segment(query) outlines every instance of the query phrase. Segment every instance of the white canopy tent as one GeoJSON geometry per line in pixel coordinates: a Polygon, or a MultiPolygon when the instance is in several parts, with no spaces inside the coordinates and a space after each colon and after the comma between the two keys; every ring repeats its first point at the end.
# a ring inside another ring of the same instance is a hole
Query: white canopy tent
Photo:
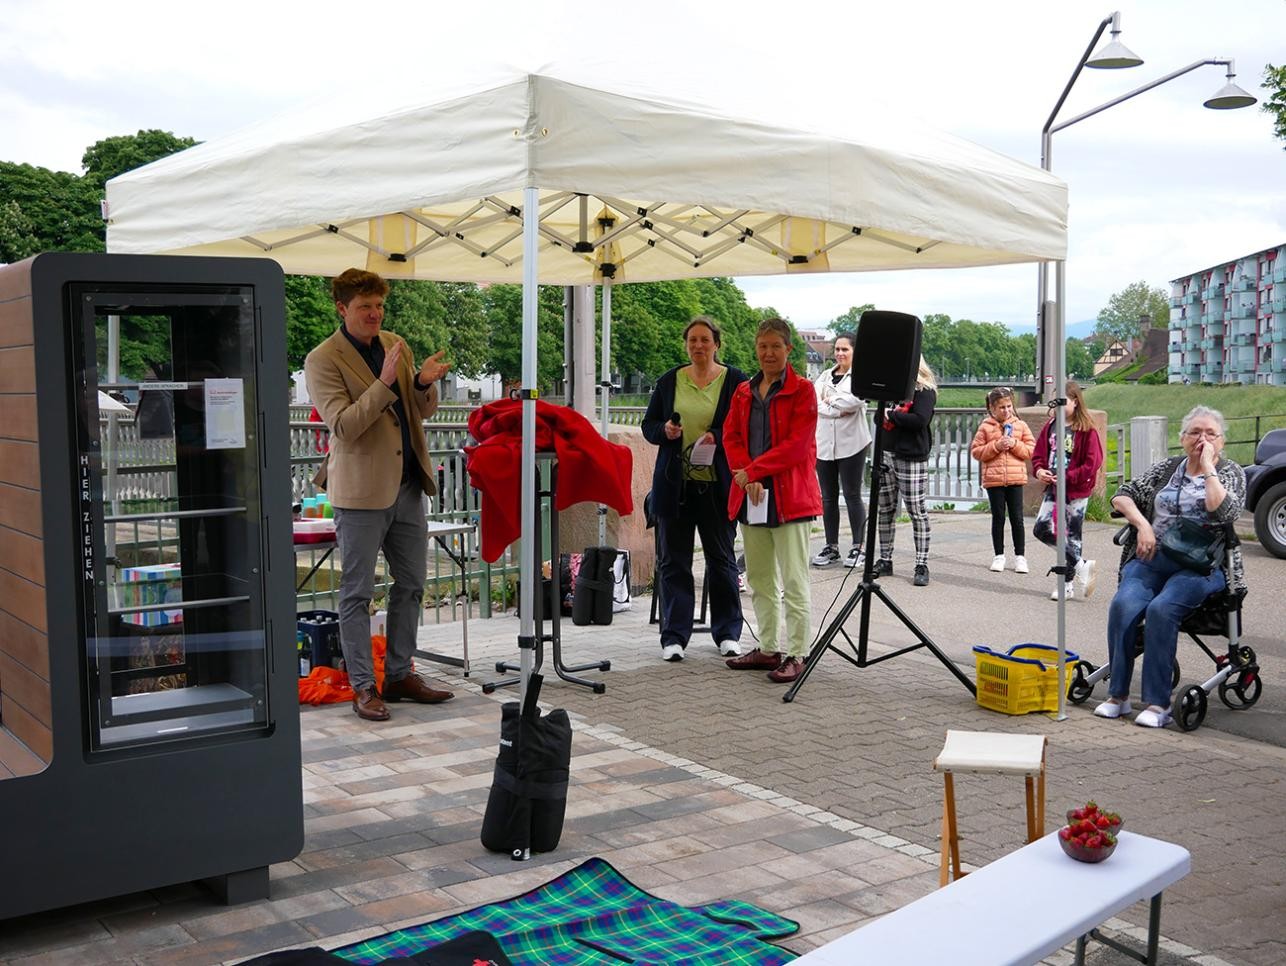
{"type": "MultiPolygon", "coordinates": [[[[388,277],[524,283],[523,535],[534,534],[536,284],[604,284],[603,380],[608,381],[610,289],[612,283],[692,277],[979,266],[1065,258],[1067,187],[1047,172],[914,123],[854,107],[808,119],[810,105],[732,96],[721,107],[625,82],[578,82],[565,72],[510,72],[471,82],[450,80],[411,106],[372,113],[369,101],[317,107],[204,144],[111,180],[107,186],[108,250],[115,252],[272,257],[289,273],[332,275],[357,264],[388,277]]],[[[521,565],[523,681],[530,666],[532,571],[525,553],[521,565]]]]}

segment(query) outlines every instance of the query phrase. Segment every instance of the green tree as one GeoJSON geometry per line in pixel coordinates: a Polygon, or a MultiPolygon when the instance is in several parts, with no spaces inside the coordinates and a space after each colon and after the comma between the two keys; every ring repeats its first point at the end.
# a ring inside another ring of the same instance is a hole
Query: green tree
{"type": "Polygon", "coordinates": [[[301,367],[306,356],[317,345],[335,331],[339,320],[330,292],[329,280],[319,276],[287,275],[285,279],[287,357],[288,367],[293,371],[301,367]]]}
{"type": "Polygon", "coordinates": [[[1146,316],[1151,327],[1168,328],[1170,314],[1169,299],[1166,291],[1159,287],[1150,288],[1145,281],[1137,281],[1111,296],[1107,307],[1101,310],[1097,317],[1096,335],[1102,336],[1108,342],[1115,338],[1123,342],[1143,336],[1145,323],[1141,320],[1146,316]]]}
{"type": "MultiPolygon", "coordinates": [[[[506,384],[519,384],[522,373],[522,287],[514,284],[498,284],[487,287],[482,293],[490,340],[490,369],[498,373],[506,384]]],[[[539,389],[545,393],[563,374],[563,291],[559,286],[540,286],[537,307],[537,380],[539,389]]]]}
{"type": "Polygon", "coordinates": [[[110,137],[99,141],[87,148],[82,157],[85,180],[100,192],[108,179],[198,144],[195,139],[188,137],[178,137],[170,132],[155,129],[139,130],[137,134],[110,137]]]}
{"type": "MultiPolygon", "coordinates": [[[[1273,116],[1274,136],[1286,143],[1286,66],[1275,66],[1270,63],[1265,66],[1264,80],[1261,86],[1268,92],[1268,96],[1261,105],[1261,110],[1273,116]]],[[[1282,148],[1286,151],[1286,145],[1282,148]]]]}
{"type": "Polygon", "coordinates": [[[44,251],[101,251],[103,247],[101,219],[96,192],[77,175],[24,164],[0,162],[0,262],[12,263],[44,251]]]}
{"type": "Polygon", "coordinates": [[[1085,343],[1078,339],[1072,338],[1067,340],[1066,347],[1066,370],[1069,376],[1078,379],[1087,379],[1092,377],[1094,362],[1097,356],[1091,354],[1085,343]]]}
{"type": "Polygon", "coordinates": [[[866,303],[860,306],[854,306],[832,319],[827,326],[830,331],[837,334],[841,332],[855,332],[857,328],[862,314],[867,311],[876,308],[872,303],[866,303]]]}

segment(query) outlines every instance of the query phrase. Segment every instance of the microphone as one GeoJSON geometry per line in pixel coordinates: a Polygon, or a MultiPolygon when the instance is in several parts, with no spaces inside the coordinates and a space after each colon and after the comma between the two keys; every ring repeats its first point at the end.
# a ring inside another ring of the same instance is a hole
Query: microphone
{"type": "Polygon", "coordinates": [[[670,420],[673,424],[677,426],[681,426],[681,417],[679,411],[674,411],[671,416],[670,420]]]}

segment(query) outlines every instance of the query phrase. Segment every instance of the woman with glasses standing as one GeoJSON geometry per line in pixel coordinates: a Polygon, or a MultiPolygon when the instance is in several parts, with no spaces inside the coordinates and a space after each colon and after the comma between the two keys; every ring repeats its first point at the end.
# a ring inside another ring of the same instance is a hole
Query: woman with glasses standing
{"type": "Polygon", "coordinates": [[[712,635],[722,656],[739,656],[743,621],[734,548],[735,525],[728,520],[727,507],[731,476],[721,435],[734,390],[748,378],[739,370],[716,361],[721,341],[719,326],[709,316],[698,316],[684,329],[684,344],[691,363],[671,369],[658,379],[642,423],[642,435],[658,448],[650,498],[650,514],[657,528],[658,556],[657,571],[661,605],[661,641],[663,661],[681,661],[692,632],[695,597],[693,570],[694,535],[699,532],[708,577],[712,635]]]}
{"type": "Polygon", "coordinates": [[[1245,502],[1245,477],[1240,465],[1221,456],[1226,423],[1219,411],[1198,405],[1183,418],[1181,436],[1184,454],[1162,460],[1119,489],[1111,504],[1133,528],[1123,543],[1119,586],[1109,609],[1108,642],[1110,661],[1109,697],[1093,711],[1099,717],[1118,718],[1131,712],[1129,696],[1139,622],[1144,621],[1144,660],[1141,695],[1145,708],[1134,718],[1136,725],[1159,728],[1169,724],[1174,662],[1179,630],[1184,619],[1210,595],[1222,590],[1245,591],[1245,580],[1240,547],[1235,547],[1206,575],[1167,556],[1162,545],[1166,532],[1186,519],[1209,529],[1237,520],[1245,502]]]}
{"type": "Polygon", "coordinates": [[[851,385],[854,339],[853,333],[841,332],[836,337],[834,345],[835,365],[818,376],[813,385],[819,402],[816,435],[817,455],[816,468],[823,504],[823,520],[826,543],[810,562],[816,567],[830,566],[842,561],[850,569],[861,563],[865,509],[862,501],[861,488],[867,452],[872,436],[865,402],[853,394],[851,385]],[[839,494],[842,486],[852,538],[851,550],[842,559],[839,550],[839,494]]]}
{"type": "MultiPolygon", "coordinates": [[[[1064,589],[1067,600],[1076,595],[1087,598],[1093,594],[1096,581],[1096,561],[1081,559],[1083,525],[1086,508],[1104,460],[1103,446],[1096,427],[1086,407],[1081,389],[1075,381],[1066,383],[1065,436],[1061,446],[1056,438],[1056,412],[1037,435],[1032,461],[1035,478],[1046,486],[1033,528],[1033,535],[1044,544],[1056,547],[1057,537],[1054,521],[1056,505],[1056,474],[1059,461],[1066,460],[1065,520],[1066,524],[1064,589]]],[[[1059,589],[1056,583],[1050,596],[1053,601],[1059,598],[1059,589]]]]}

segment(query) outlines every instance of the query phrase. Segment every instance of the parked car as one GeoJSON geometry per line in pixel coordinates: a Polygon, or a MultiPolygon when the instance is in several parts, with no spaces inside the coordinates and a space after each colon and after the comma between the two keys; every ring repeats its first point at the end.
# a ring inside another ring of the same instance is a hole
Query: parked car
{"type": "Polygon", "coordinates": [[[1254,465],[1245,468],[1247,487],[1246,509],[1254,512],[1256,536],[1265,549],[1279,558],[1286,558],[1286,428],[1268,432],[1256,448],[1254,465]]]}

